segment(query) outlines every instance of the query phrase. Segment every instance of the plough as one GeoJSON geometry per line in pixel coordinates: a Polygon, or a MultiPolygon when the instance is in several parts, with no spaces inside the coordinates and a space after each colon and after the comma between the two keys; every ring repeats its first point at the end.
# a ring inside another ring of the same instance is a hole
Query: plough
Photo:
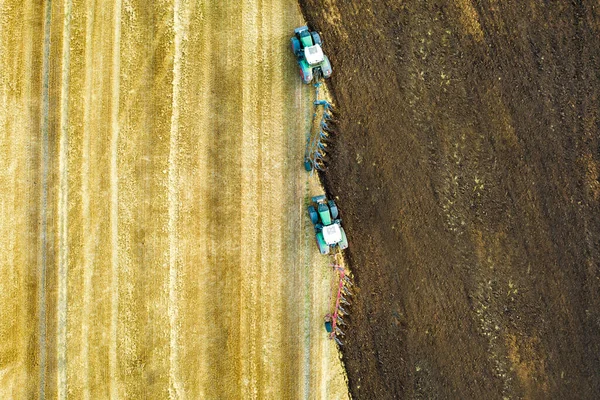
{"type": "Polygon", "coordinates": [[[331,103],[325,99],[319,99],[320,86],[323,84],[317,79],[314,84],[315,90],[315,95],[313,121],[310,132],[307,139],[304,161],[305,170],[312,173],[315,170],[323,170],[324,167],[323,162],[325,156],[326,146],[326,141],[330,132],[329,126],[327,122],[333,118],[333,107],[331,103]]]}
{"type": "Polygon", "coordinates": [[[346,324],[343,318],[344,315],[348,315],[348,312],[343,308],[341,304],[350,305],[350,301],[344,296],[351,296],[352,294],[349,288],[352,284],[350,279],[340,261],[342,256],[341,249],[339,249],[332,255],[333,259],[332,267],[334,272],[334,289],[332,293],[332,297],[335,296],[335,304],[333,312],[325,316],[325,327],[330,339],[334,340],[338,345],[342,346],[343,344],[340,338],[341,337],[345,336],[344,332],[340,329],[340,325],[344,325],[346,324]]]}

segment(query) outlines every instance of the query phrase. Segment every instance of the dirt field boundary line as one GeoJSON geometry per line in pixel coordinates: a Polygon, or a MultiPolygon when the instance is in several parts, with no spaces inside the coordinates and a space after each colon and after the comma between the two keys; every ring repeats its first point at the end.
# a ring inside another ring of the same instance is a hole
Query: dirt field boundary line
{"type": "Polygon", "coordinates": [[[112,87],[111,106],[110,171],[110,215],[111,237],[111,262],[112,266],[111,275],[111,312],[109,358],[109,385],[111,398],[118,399],[118,360],[117,353],[119,298],[119,264],[118,221],[119,201],[118,186],[119,182],[118,173],[119,111],[120,77],[120,49],[121,27],[121,0],[114,0],[114,5],[112,61],[112,69],[111,73],[112,87]]]}
{"type": "Polygon", "coordinates": [[[63,4],[64,10],[62,46],[62,66],[60,108],[61,117],[60,121],[59,160],[59,202],[58,218],[59,254],[58,279],[57,342],[57,366],[58,380],[57,397],[62,400],[67,398],[67,325],[68,291],[68,258],[69,254],[68,231],[68,136],[68,128],[69,114],[68,105],[70,61],[70,31],[72,0],[64,0],[63,4]]]}
{"type": "Polygon", "coordinates": [[[52,16],[51,12],[52,4],[51,0],[46,1],[44,15],[44,41],[42,67],[42,88],[41,101],[42,105],[41,126],[41,183],[40,188],[41,192],[40,213],[39,270],[38,298],[39,306],[39,396],[40,400],[45,399],[46,365],[47,360],[46,343],[46,284],[47,262],[47,214],[49,159],[49,88],[50,68],[51,26],[52,16]]]}
{"type": "Polygon", "coordinates": [[[178,272],[179,256],[177,222],[179,212],[178,201],[178,169],[177,162],[179,150],[179,111],[182,57],[182,43],[184,35],[184,27],[181,20],[181,0],[175,0],[173,10],[174,48],[172,94],[172,106],[168,166],[168,225],[169,247],[169,291],[168,312],[170,329],[169,336],[169,394],[171,398],[181,398],[185,395],[179,377],[180,373],[178,364],[179,356],[179,330],[178,321],[179,317],[178,298],[178,272]]]}

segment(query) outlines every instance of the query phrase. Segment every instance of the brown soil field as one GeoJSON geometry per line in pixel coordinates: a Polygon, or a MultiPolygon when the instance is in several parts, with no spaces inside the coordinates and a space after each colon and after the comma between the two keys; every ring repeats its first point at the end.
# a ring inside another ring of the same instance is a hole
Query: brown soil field
{"type": "Polygon", "coordinates": [[[115,0],[110,2],[94,0],[34,1],[0,0],[0,365],[0,399],[161,398],[221,399],[348,398],[347,387],[337,350],[323,328],[323,316],[329,310],[330,260],[319,255],[305,207],[310,196],[323,191],[316,176],[311,177],[302,169],[305,135],[312,119],[312,89],[300,83],[288,41],[295,27],[304,23],[298,3],[291,0],[259,1],[115,0]]]}
{"type": "Polygon", "coordinates": [[[600,399],[600,39],[600,9],[596,1],[548,2],[400,1],[300,0],[307,22],[320,31],[334,70],[329,86],[337,107],[336,135],[330,144],[325,182],[329,194],[338,198],[350,244],[347,254],[358,286],[343,351],[352,397],[358,399],[600,399]]]}

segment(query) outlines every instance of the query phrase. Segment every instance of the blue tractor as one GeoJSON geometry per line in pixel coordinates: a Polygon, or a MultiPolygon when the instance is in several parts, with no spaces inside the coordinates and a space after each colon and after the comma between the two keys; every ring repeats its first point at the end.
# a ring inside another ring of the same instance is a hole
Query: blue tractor
{"type": "Polygon", "coordinates": [[[312,197],[313,205],[308,206],[308,210],[309,216],[315,228],[316,240],[321,254],[325,255],[329,254],[331,249],[337,246],[342,250],[348,248],[348,241],[344,230],[341,226],[341,219],[337,218],[339,217],[337,206],[333,200],[327,200],[325,195],[312,197]]]}
{"type": "Polygon", "coordinates": [[[300,75],[304,83],[308,84],[312,82],[314,78],[318,79],[321,76],[328,79],[331,76],[332,70],[328,57],[323,52],[321,46],[322,42],[319,34],[315,31],[310,32],[307,26],[302,26],[294,30],[294,35],[291,39],[292,49],[297,58],[300,69],[300,75]]]}

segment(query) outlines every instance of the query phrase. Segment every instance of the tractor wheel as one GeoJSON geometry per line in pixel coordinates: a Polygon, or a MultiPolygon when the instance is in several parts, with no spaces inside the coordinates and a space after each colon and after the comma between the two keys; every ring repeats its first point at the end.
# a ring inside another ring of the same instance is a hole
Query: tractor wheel
{"type": "Polygon", "coordinates": [[[300,43],[298,39],[296,37],[292,37],[291,40],[291,44],[294,55],[298,55],[297,54],[301,47],[300,48],[300,43]]]}
{"type": "Polygon", "coordinates": [[[313,43],[316,44],[321,45],[322,43],[320,36],[318,32],[313,31],[312,33],[311,31],[312,40],[313,38],[313,43]]]}
{"type": "Polygon", "coordinates": [[[317,232],[316,237],[317,242],[321,255],[325,255],[329,254],[330,250],[330,249],[329,245],[327,245],[324,239],[323,234],[322,232],[317,232]]]}
{"type": "Polygon", "coordinates": [[[331,216],[333,220],[337,219],[339,214],[338,211],[337,207],[334,201],[329,199],[328,204],[331,214],[331,216]]]}
{"type": "Polygon", "coordinates": [[[313,80],[313,73],[309,70],[301,69],[300,71],[300,75],[302,79],[303,83],[308,84],[313,80]]]}
{"type": "Polygon", "coordinates": [[[348,242],[344,229],[340,227],[341,232],[342,236],[342,240],[339,242],[339,246],[341,250],[348,248],[348,242]]]}
{"type": "Polygon", "coordinates": [[[313,167],[312,168],[312,164],[310,160],[305,160],[304,163],[305,170],[308,172],[312,171],[313,167]]]}
{"type": "Polygon", "coordinates": [[[308,84],[309,83],[313,80],[313,72],[311,67],[308,63],[303,57],[302,59],[300,59],[298,63],[300,68],[300,75],[304,83],[308,84]]]}
{"type": "Polygon", "coordinates": [[[331,76],[332,72],[332,70],[330,62],[327,56],[324,56],[324,59],[321,65],[322,76],[327,79],[328,78],[331,76]]]}
{"type": "Polygon", "coordinates": [[[309,216],[313,225],[317,224],[318,222],[318,214],[314,207],[312,205],[308,207],[308,210],[309,216]]]}
{"type": "Polygon", "coordinates": [[[325,328],[327,333],[331,333],[333,329],[332,328],[332,322],[330,321],[325,321],[325,328]]]}

